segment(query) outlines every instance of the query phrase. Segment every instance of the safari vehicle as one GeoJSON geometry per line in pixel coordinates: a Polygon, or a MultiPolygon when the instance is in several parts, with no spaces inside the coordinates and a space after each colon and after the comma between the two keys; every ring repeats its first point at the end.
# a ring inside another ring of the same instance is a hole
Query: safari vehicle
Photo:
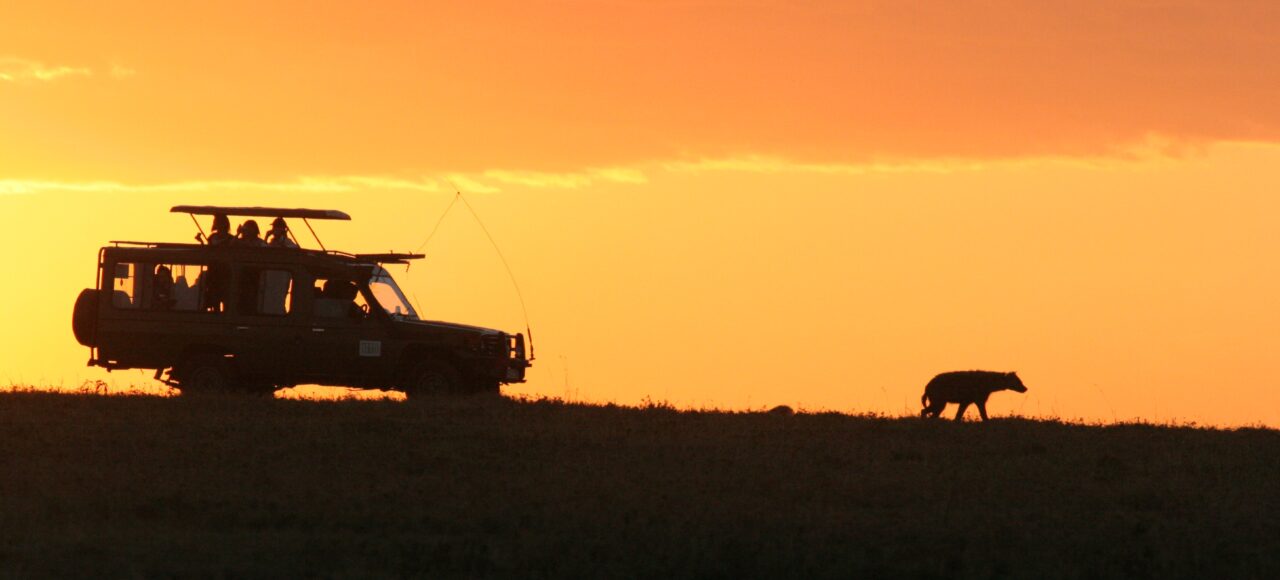
{"type": "MultiPolygon", "coordinates": [[[[526,358],[524,335],[452,323],[422,320],[385,267],[424,257],[419,254],[352,254],[325,249],[316,236],[320,249],[301,249],[285,221],[290,247],[267,246],[255,238],[248,243],[207,243],[202,227],[196,243],[112,242],[98,251],[96,288],[83,290],[74,306],[73,329],[78,341],[92,350],[88,364],[109,369],[155,369],[155,378],[184,392],[236,391],[266,394],[302,383],[402,391],[411,396],[430,393],[498,393],[501,384],[522,382],[532,357],[526,358]]],[[[200,228],[196,215],[251,217],[303,220],[314,235],[310,220],[350,220],[349,215],[335,210],[178,206],[170,211],[189,214],[200,228]]]]}

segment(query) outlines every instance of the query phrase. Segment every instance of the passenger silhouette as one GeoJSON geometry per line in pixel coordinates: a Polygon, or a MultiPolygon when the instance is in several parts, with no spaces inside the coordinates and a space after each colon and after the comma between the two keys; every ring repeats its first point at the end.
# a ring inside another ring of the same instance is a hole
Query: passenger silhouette
{"type": "Polygon", "coordinates": [[[164,265],[158,265],[155,271],[152,284],[152,309],[167,310],[172,309],[176,301],[174,297],[174,282],[170,268],[164,265]]]}
{"type": "MultiPolygon", "coordinates": [[[[198,309],[199,291],[199,287],[192,287],[187,279],[184,268],[175,278],[172,293],[174,300],[174,304],[173,309],[183,311],[194,311],[198,309]]],[[[197,277],[197,284],[200,282],[197,277]]]]}
{"type": "Polygon", "coordinates": [[[228,244],[234,239],[229,232],[230,228],[230,223],[228,217],[224,214],[215,214],[208,241],[208,245],[221,245],[228,244]]]}
{"type": "Polygon", "coordinates": [[[267,244],[260,238],[260,228],[255,220],[250,219],[245,221],[242,225],[239,232],[239,236],[236,241],[238,245],[257,247],[262,247],[267,244]]]}
{"type": "Polygon", "coordinates": [[[339,317],[362,318],[366,313],[355,303],[355,299],[359,292],[358,286],[354,282],[343,280],[328,280],[324,284],[320,294],[321,298],[317,302],[317,315],[328,317],[339,317]]]}
{"type": "Polygon", "coordinates": [[[267,245],[274,247],[298,248],[298,244],[289,238],[289,234],[286,222],[281,216],[274,220],[266,238],[267,245]]]}
{"type": "Polygon", "coordinates": [[[222,312],[224,309],[230,278],[228,269],[224,264],[214,263],[209,265],[206,271],[197,281],[196,286],[203,284],[205,290],[201,309],[212,312],[222,312]]]}

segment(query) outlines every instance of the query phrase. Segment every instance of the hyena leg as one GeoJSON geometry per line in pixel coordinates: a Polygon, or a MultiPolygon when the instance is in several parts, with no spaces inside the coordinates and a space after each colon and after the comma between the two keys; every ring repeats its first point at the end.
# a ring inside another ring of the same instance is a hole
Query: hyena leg
{"type": "Polygon", "coordinates": [[[980,401],[976,403],[976,405],[979,411],[981,418],[984,422],[988,420],[988,416],[985,407],[985,401],[980,401]]]}
{"type": "Polygon", "coordinates": [[[955,416],[955,421],[962,421],[965,412],[971,403],[969,402],[959,402],[959,408],[955,416]]]}

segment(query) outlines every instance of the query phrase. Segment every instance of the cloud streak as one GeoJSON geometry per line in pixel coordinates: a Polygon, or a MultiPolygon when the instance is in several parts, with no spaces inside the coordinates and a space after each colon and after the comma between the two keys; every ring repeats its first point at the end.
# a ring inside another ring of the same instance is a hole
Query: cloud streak
{"type": "Polygon", "coordinates": [[[71,181],[4,179],[0,180],[0,194],[75,193],[168,193],[191,192],[264,192],[287,193],[345,193],[369,190],[433,192],[443,191],[441,185],[433,179],[412,180],[375,176],[343,176],[339,177],[304,177],[290,181],[259,181],[237,180],[184,181],[149,184],[133,184],[114,181],[71,181]]]}
{"type": "Polygon", "coordinates": [[[1208,148],[1185,149],[1153,136],[1140,146],[1115,151],[1111,154],[1086,157],[1060,156],[1043,156],[1001,159],[962,159],[881,161],[865,163],[819,163],[761,154],[749,154],[653,162],[630,167],[591,168],[573,172],[544,172],[525,170],[493,169],[476,172],[453,172],[413,178],[377,175],[304,176],[289,180],[189,180],[154,183],[132,183],[108,180],[67,181],[32,179],[0,179],[0,196],[49,193],[96,193],[113,194],[242,192],[335,194],[368,192],[449,193],[455,191],[484,194],[502,192],[504,187],[555,190],[581,189],[604,184],[643,185],[662,175],[717,173],[795,174],[841,176],[856,176],[890,174],[949,174],[1050,166],[1103,170],[1168,163],[1211,154],[1213,148],[1228,147],[1235,151],[1278,150],[1280,146],[1266,142],[1241,141],[1218,144],[1208,148]]]}
{"type": "Polygon", "coordinates": [[[458,190],[468,193],[497,193],[503,185],[540,189],[578,189],[602,182],[639,184],[648,181],[641,169],[613,167],[588,169],[580,172],[553,173],[496,169],[475,173],[450,173],[439,176],[414,179],[379,175],[305,176],[293,180],[271,181],[239,180],[191,180],[156,183],[129,183],[109,180],[71,181],[27,179],[0,179],[0,195],[12,195],[46,193],[127,193],[240,192],[305,193],[353,193],[372,190],[379,191],[434,193],[458,190]]]}
{"type": "Polygon", "coordinates": [[[594,168],[579,172],[551,172],[490,170],[483,173],[484,177],[497,182],[536,188],[576,189],[600,182],[640,184],[648,182],[646,175],[638,169],[621,167],[611,167],[609,168],[594,168]]]}
{"type": "Polygon", "coordinates": [[[3,55],[0,59],[0,81],[16,83],[23,82],[45,82],[58,80],[63,78],[80,76],[87,77],[93,74],[89,68],[65,66],[55,66],[47,65],[41,62],[3,55]]]}

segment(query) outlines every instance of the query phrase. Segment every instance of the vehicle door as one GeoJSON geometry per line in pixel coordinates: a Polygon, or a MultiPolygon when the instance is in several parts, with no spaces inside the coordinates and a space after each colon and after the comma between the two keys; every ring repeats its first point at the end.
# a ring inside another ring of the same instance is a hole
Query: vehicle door
{"type": "Polygon", "coordinates": [[[243,264],[236,271],[232,291],[228,297],[234,338],[237,371],[245,378],[275,384],[295,384],[304,378],[300,359],[303,318],[297,310],[295,297],[299,271],[287,265],[243,264]]]}
{"type": "Polygon", "coordinates": [[[317,384],[357,386],[376,386],[387,372],[383,350],[387,333],[385,321],[371,310],[367,286],[355,280],[335,278],[316,278],[303,339],[303,357],[311,380],[317,384]]]}

